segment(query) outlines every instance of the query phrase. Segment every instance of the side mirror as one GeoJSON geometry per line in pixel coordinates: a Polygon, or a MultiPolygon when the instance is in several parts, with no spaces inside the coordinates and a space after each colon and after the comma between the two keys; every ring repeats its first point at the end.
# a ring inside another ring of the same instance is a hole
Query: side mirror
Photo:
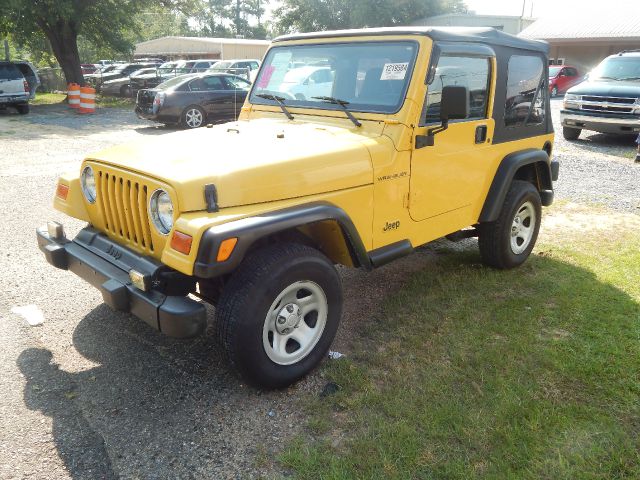
{"type": "Polygon", "coordinates": [[[443,124],[449,120],[456,119],[463,119],[469,117],[470,107],[470,102],[468,89],[463,86],[445,86],[442,91],[440,111],[440,118],[443,124]]]}
{"type": "Polygon", "coordinates": [[[440,119],[442,123],[439,127],[433,128],[428,130],[427,135],[417,135],[415,146],[416,149],[434,145],[434,138],[436,134],[446,130],[448,127],[449,120],[462,119],[468,118],[470,111],[470,105],[469,92],[466,86],[444,86],[442,92],[440,106],[440,119]]]}

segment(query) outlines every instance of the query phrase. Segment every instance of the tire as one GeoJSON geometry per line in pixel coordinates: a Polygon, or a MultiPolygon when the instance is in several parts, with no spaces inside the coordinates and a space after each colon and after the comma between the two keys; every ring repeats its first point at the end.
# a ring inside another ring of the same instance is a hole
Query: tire
{"type": "Polygon", "coordinates": [[[313,370],[325,356],[335,336],[342,312],[342,293],[340,277],[330,260],[314,248],[295,243],[281,243],[260,249],[247,256],[225,285],[216,308],[217,337],[227,357],[247,382],[255,386],[267,388],[282,388],[292,384],[313,370]]]}
{"type": "Polygon", "coordinates": [[[534,185],[526,181],[514,180],[506,196],[497,221],[480,224],[479,229],[479,246],[482,259],[486,265],[501,269],[507,269],[516,267],[524,263],[529,256],[535,244],[539,231],[541,219],[541,201],[539,193],[534,185]]]}
{"type": "Polygon", "coordinates": [[[121,97],[129,98],[132,97],[132,91],[131,86],[127,85],[125,85],[120,88],[120,93],[121,97]]]}
{"type": "Polygon", "coordinates": [[[202,127],[206,122],[206,114],[202,108],[196,105],[191,105],[184,110],[181,119],[181,125],[186,128],[192,129],[202,127]]]}
{"type": "Polygon", "coordinates": [[[558,94],[558,90],[556,86],[555,86],[552,88],[551,95],[552,98],[557,96],[558,94]]]}
{"type": "Polygon", "coordinates": [[[19,114],[22,115],[28,114],[30,110],[30,108],[29,104],[20,104],[22,105],[17,105],[15,106],[19,114]]]}
{"type": "Polygon", "coordinates": [[[563,137],[567,140],[577,140],[580,135],[581,131],[581,129],[572,128],[563,126],[563,137]]]}

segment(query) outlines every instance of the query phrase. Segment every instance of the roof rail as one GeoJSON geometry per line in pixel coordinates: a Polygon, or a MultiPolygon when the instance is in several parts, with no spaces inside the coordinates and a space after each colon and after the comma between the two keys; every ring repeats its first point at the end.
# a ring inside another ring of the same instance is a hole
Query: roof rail
{"type": "Polygon", "coordinates": [[[640,52],[640,49],[626,49],[628,50],[624,50],[618,53],[618,56],[620,56],[626,53],[640,52]]]}

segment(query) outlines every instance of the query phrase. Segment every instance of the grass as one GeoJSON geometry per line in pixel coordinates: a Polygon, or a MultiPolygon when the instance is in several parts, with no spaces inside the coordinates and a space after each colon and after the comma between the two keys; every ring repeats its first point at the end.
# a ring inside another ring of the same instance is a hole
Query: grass
{"type": "MultiPolygon", "coordinates": [[[[96,106],[106,108],[130,108],[135,104],[134,99],[96,95],[96,106]]],[[[66,94],[58,93],[37,93],[36,98],[30,103],[33,105],[51,105],[63,103],[66,101],[66,94]]]]}
{"type": "Polygon", "coordinates": [[[41,93],[37,92],[35,99],[30,102],[33,105],[49,105],[61,103],[66,100],[66,95],[59,93],[41,93]]]}
{"type": "Polygon", "coordinates": [[[280,456],[280,464],[296,478],[331,479],[605,479],[640,478],[640,235],[633,229],[616,231],[596,230],[547,238],[523,267],[510,271],[496,271],[479,266],[477,252],[443,253],[432,267],[412,276],[403,290],[389,298],[383,310],[372,319],[348,358],[324,363],[324,375],[342,387],[334,397],[306,399],[310,418],[307,428],[280,456]]]}

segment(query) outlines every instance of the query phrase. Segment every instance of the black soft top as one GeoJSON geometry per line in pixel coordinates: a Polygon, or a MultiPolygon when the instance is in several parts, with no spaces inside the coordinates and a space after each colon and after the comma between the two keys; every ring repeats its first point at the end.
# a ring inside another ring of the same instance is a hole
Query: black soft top
{"type": "Polygon", "coordinates": [[[468,42],[481,43],[535,51],[548,54],[550,45],[544,41],[524,39],[492,28],[442,27],[406,26],[408,27],[394,27],[359,29],[327,31],[321,32],[298,33],[281,36],[274,39],[272,43],[294,40],[343,37],[398,35],[414,35],[427,36],[435,41],[456,42],[468,42]]]}

